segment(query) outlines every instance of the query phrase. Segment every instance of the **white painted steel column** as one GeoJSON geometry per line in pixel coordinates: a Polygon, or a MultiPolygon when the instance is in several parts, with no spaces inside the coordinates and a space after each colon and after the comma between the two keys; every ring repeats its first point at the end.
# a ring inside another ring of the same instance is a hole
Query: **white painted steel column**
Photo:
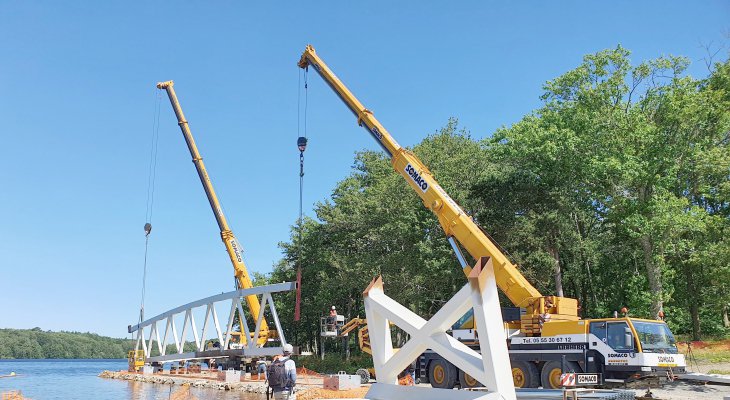
{"type": "Polygon", "coordinates": [[[515,399],[515,392],[508,350],[506,344],[507,339],[504,330],[503,321],[494,272],[492,258],[482,257],[471,271],[468,279],[471,286],[472,301],[474,312],[475,327],[479,333],[479,339],[482,358],[482,366],[485,373],[485,381],[480,381],[491,391],[497,392],[508,398],[515,399]]]}
{"type": "Polygon", "coordinates": [[[384,294],[382,277],[374,279],[363,294],[374,365],[378,382],[369,391],[366,397],[375,400],[385,400],[417,397],[421,400],[447,398],[516,400],[516,398],[492,262],[489,258],[483,257],[475,265],[469,277],[469,282],[459,290],[428,322],[384,294]],[[442,389],[412,388],[404,389],[397,385],[397,376],[428,347],[484,385],[488,392],[458,392],[442,389]],[[451,336],[445,333],[470,308],[474,308],[474,316],[480,336],[480,354],[451,336]],[[410,335],[410,340],[395,354],[392,345],[390,326],[391,321],[410,335]]]}
{"type": "Polygon", "coordinates": [[[382,278],[379,277],[371,283],[364,293],[364,302],[366,317],[368,324],[368,329],[370,338],[375,371],[379,381],[384,383],[397,384],[397,378],[398,372],[394,372],[385,367],[386,362],[393,356],[393,349],[389,321],[384,317],[379,303],[373,297],[379,297],[381,301],[387,302],[388,298],[383,294],[382,278]]]}

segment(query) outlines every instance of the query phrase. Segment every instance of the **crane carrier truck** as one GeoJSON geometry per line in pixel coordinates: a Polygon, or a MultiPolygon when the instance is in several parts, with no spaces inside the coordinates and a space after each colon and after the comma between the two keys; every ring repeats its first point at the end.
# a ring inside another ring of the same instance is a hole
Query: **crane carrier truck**
{"type": "MultiPolygon", "coordinates": [[[[678,353],[674,337],[664,321],[632,318],[581,319],[578,315],[578,301],[572,298],[542,295],[474,221],[446,192],[415,154],[399,145],[373,114],[361,103],[329,68],[309,44],[297,64],[302,69],[313,68],[354,114],[358,122],[377,142],[388,155],[394,168],[423,201],[424,206],[435,214],[465,274],[469,275],[471,268],[462,249],[474,260],[487,256],[492,258],[498,287],[514,305],[514,309],[502,311],[515,387],[532,387],[557,388],[561,386],[561,373],[570,371],[583,374],[585,382],[599,385],[612,381],[627,381],[639,378],[685,372],[685,357],[678,353]]],[[[469,387],[480,386],[478,382],[435,353],[427,352],[419,357],[417,368],[421,380],[438,388],[469,387]]],[[[452,327],[452,335],[458,339],[471,344],[478,343],[478,334],[473,328],[473,319],[466,315],[452,327]]]]}

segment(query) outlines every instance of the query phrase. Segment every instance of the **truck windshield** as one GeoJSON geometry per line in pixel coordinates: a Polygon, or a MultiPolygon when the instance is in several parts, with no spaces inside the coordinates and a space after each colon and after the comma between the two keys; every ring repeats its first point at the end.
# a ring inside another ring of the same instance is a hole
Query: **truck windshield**
{"type": "Polygon", "coordinates": [[[666,324],[657,322],[646,322],[632,321],[640,340],[644,352],[677,353],[676,340],[666,324]]]}

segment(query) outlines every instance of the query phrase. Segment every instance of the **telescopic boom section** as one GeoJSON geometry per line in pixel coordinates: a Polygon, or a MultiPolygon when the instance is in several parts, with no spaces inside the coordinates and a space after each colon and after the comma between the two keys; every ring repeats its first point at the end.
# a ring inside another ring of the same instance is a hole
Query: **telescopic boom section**
{"type": "MultiPolygon", "coordinates": [[[[383,126],[374,116],[372,112],[363,106],[360,102],[319,57],[312,46],[308,44],[298,64],[300,68],[312,67],[326,82],[356,116],[359,125],[364,127],[376,140],[391,158],[391,163],[395,169],[421,198],[426,208],[430,209],[437,217],[458,257],[466,275],[472,270],[461,253],[459,246],[454,243],[454,238],[476,261],[485,255],[492,258],[498,285],[505,295],[517,306],[527,308],[530,315],[546,312],[558,314],[557,306],[561,299],[551,295],[548,301],[533,287],[510,261],[436,181],[426,166],[411,152],[401,147],[383,126]]],[[[561,315],[570,303],[577,305],[574,299],[563,299],[561,310],[561,315]]],[[[568,314],[576,315],[575,311],[569,311],[568,314]]]]}
{"type": "MultiPolygon", "coordinates": [[[[243,259],[241,246],[230,229],[214,190],[202,158],[197,148],[188,124],[176,95],[173,81],[159,82],[156,88],[166,90],[191,156],[220,230],[221,237],[233,266],[238,289],[247,289],[253,287],[253,285],[243,259]]],[[[256,295],[246,297],[247,304],[253,318],[258,318],[261,306],[256,295]]],[[[268,326],[265,319],[261,319],[260,344],[264,344],[268,334],[268,326]]]]}

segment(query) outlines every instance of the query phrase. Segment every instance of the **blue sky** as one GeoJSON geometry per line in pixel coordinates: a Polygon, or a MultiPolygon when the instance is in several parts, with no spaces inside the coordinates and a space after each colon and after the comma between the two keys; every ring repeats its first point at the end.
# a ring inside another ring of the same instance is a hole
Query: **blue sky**
{"type": "MultiPolygon", "coordinates": [[[[455,116],[477,138],[488,136],[498,127],[512,124],[539,105],[542,83],[578,65],[583,55],[621,44],[632,51],[634,63],[665,54],[686,55],[693,61],[689,74],[706,76],[703,44],[728,45],[730,6],[729,2],[523,2],[516,4],[477,2],[374,1],[363,3],[333,2],[296,2],[275,8],[268,2],[80,2],[0,1],[0,137],[2,144],[0,222],[0,327],[90,331],[118,337],[126,336],[126,326],[137,319],[141,285],[147,177],[157,81],[173,79],[179,97],[228,218],[245,251],[249,269],[266,273],[281,256],[277,243],[286,239],[298,212],[297,99],[299,69],[295,66],[305,45],[311,42],[325,61],[403,145],[413,145],[455,116]]],[[[213,218],[168,101],[161,98],[159,151],[146,301],[147,315],[232,288],[232,271],[213,218]]],[[[311,73],[308,97],[309,148],[306,155],[305,211],[327,197],[337,181],[349,174],[355,151],[378,147],[319,77],[311,73]]]]}

